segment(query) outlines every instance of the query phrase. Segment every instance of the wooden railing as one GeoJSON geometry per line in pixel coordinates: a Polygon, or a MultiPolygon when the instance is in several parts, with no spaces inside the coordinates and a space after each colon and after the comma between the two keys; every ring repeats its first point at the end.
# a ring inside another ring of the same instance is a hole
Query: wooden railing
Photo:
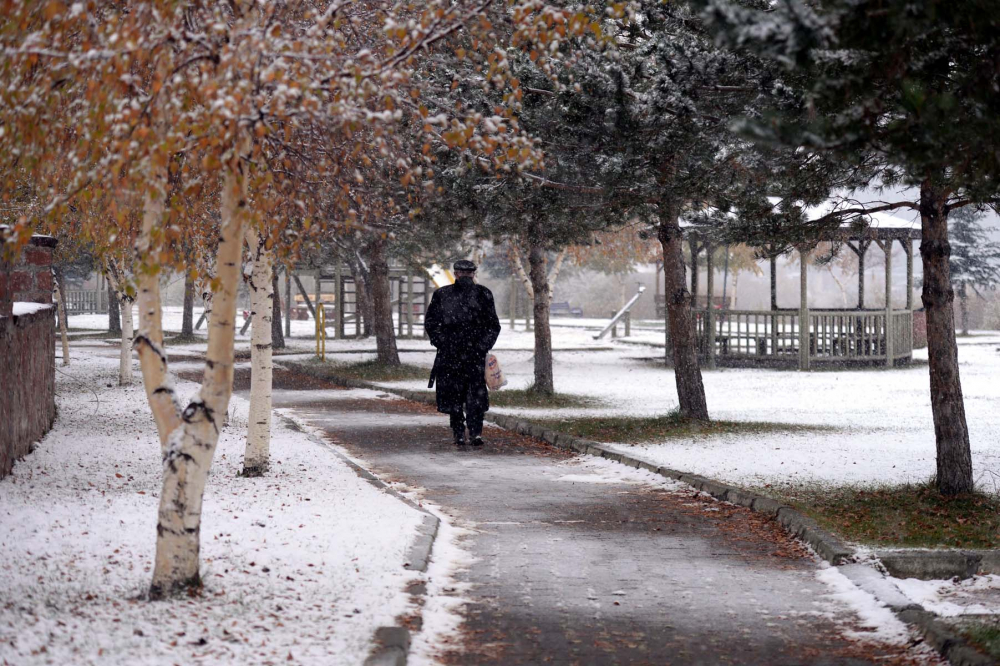
{"type": "Polygon", "coordinates": [[[106,291],[88,290],[66,290],[66,307],[68,315],[81,314],[108,313],[108,295],[106,291]]]}
{"type": "MultiPolygon", "coordinates": [[[[716,357],[745,358],[782,358],[790,361],[799,358],[800,334],[800,313],[796,310],[757,311],[745,310],[714,310],[714,341],[716,357]]],[[[886,359],[886,314],[884,310],[823,310],[808,312],[809,359],[817,361],[874,361],[886,359]]],[[[913,351],[912,312],[904,310],[892,312],[889,333],[892,337],[893,359],[909,358],[913,351]]],[[[700,355],[709,355],[709,337],[706,332],[706,310],[694,310],[694,317],[700,355]]]]}

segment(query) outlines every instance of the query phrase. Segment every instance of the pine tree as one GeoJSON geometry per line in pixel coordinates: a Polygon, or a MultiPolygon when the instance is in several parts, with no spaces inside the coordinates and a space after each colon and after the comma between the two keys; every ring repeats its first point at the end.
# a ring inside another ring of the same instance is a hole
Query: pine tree
{"type": "Polygon", "coordinates": [[[756,10],[719,0],[709,5],[705,16],[728,44],[753,50],[788,69],[789,98],[798,98],[798,104],[742,123],[746,135],[763,141],[829,154],[864,165],[867,182],[876,187],[907,187],[919,192],[917,197],[868,206],[843,206],[820,222],[836,222],[879,210],[906,208],[919,212],[922,226],[923,301],[927,317],[932,408],[937,446],[937,487],[948,495],[973,491],[973,472],[955,340],[948,218],[951,211],[973,204],[997,206],[1000,177],[1000,154],[995,149],[1000,137],[1000,76],[994,64],[1000,56],[1000,5],[970,0],[913,3],[905,0],[836,0],[819,6],[795,0],[756,10]]]}

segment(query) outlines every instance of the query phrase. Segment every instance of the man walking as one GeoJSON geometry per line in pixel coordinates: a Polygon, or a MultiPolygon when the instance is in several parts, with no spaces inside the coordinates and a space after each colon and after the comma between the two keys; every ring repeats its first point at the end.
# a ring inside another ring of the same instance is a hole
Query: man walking
{"type": "Polygon", "coordinates": [[[438,412],[449,414],[455,445],[464,446],[466,421],[472,445],[481,446],[484,413],[489,409],[488,391],[485,380],[485,357],[496,341],[501,328],[490,289],[473,282],[477,266],[469,260],[459,260],[453,266],[456,283],[436,290],[425,316],[425,328],[432,344],[438,350],[431,376],[429,387],[437,381],[436,399],[438,412]]]}

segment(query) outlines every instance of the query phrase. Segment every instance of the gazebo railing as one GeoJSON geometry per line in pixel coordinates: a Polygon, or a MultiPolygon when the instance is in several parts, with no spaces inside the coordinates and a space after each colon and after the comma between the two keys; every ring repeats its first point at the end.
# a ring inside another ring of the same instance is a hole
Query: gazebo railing
{"type": "MultiPolygon", "coordinates": [[[[796,310],[759,311],[749,310],[715,310],[714,315],[714,345],[717,358],[734,358],[757,359],[771,358],[793,360],[799,358],[800,332],[800,313],[796,310]]],[[[809,337],[809,359],[819,361],[874,361],[886,359],[886,310],[813,310],[808,313],[809,337]]],[[[912,312],[908,310],[892,312],[889,333],[892,337],[893,359],[909,358],[912,353],[912,312]]],[[[709,352],[709,337],[706,332],[706,310],[694,310],[695,325],[700,355],[707,356],[709,352]]]]}
{"type": "Polygon", "coordinates": [[[71,315],[76,314],[92,314],[107,313],[108,309],[108,293],[104,290],[66,290],[66,305],[67,313],[71,315]]]}

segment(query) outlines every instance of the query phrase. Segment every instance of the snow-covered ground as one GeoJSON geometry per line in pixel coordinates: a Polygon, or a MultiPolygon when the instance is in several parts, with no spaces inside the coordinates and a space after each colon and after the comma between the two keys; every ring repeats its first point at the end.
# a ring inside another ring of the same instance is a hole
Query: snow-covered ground
{"type": "MultiPolygon", "coordinates": [[[[0,662],[14,664],[140,664],[298,663],[357,664],[363,661],[376,627],[389,624],[407,609],[405,554],[421,516],[417,511],[364,481],[326,447],[276,419],[272,443],[272,472],[260,479],[238,477],[245,440],[248,402],[236,397],[230,407],[230,421],[220,440],[205,496],[202,531],[204,593],[198,598],[152,603],[138,599],[149,585],[161,475],[159,445],[141,384],[118,388],[116,351],[76,344],[71,367],[57,369],[58,415],[54,428],[0,486],[0,662]]],[[[195,384],[179,381],[181,392],[195,390],[195,384]]]]}
{"type": "MultiPolygon", "coordinates": [[[[656,464],[747,485],[811,483],[832,484],[859,484],[925,482],[934,476],[936,455],[930,401],[928,366],[922,361],[906,368],[800,372],[794,370],[724,369],[703,372],[710,413],[716,419],[823,426],[824,430],[745,436],[732,435],[615,446],[656,464]]],[[[555,383],[557,391],[593,397],[603,401],[603,405],[584,409],[536,410],[532,409],[496,409],[501,412],[548,418],[606,415],[654,416],[664,414],[678,406],[673,371],[661,365],[662,349],[592,340],[594,331],[562,327],[553,329],[555,383]]],[[[1000,333],[981,332],[972,337],[959,339],[959,358],[977,485],[985,491],[1000,492],[1000,368],[1000,333]]],[[[495,350],[512,389],[530,386],[533,376],[532,333],[504,330],[495,350]]],[[[427,341],[401,341],[402,361],[430,368],[433,358],[427,341]]],[[[352,362],[373,358],[375,354],[337,354],[339,350],[364,348],[364,341],[328,342],[328,356],[337,361],[352,362]]],[[[396,388],[426,389],[426,382],[418,380],[384,384],[396,388]]],[[[926,350],[917,350],[915,360],[926,361],[926,350]]]]}
{"type": "Polygon", "coordinates": [[[891,579],[894,584],[912,601],[921,605],[926,609],[944,617],[957,617],[969,615],[1000,615],[1000,575],[982,575],[963,580],[939,580],[891,579]]]}
{"type": "MultiPolygon", "coordinates": [[[[934,476],[936,456],[930,402],[928,368],[924,362],[906,368],[800,372],[794,370],[722,369],[703,373],[712,418],[822,426],[830,430],[750,436],[723,436],[614,446],[654,463],[743,485],[788,484],[859,484],[924,482],[934,476]]],[[[593,339],[602,320],[560,318],[553,329],[556,390],[598,398],[604,405],[585,409],[559,410],[500,409],[496,410],[544,418],[603,415],[649,416],[663,414],[678,406],[673,372],[659,362],[664,349],[631,343],[662,344],[662,330],[637,325],[625,343],[593,339]]],[[[959,356],[977,485],[985,491],[1000,492],[1000,394],[1000,332],[978,332],[975,336],[959,339],[959,356]]],[[[532,384],[534,338],[521,320],[512,332],[506,320],[495,350],[512,389],[532,384]]],[[[335,361],[352,362],[374,358],[374,340],[327,340],[327,356],[335,361]]],[[[433,362],[432,348],[425,339],[399,340],[402,361],[429,368],[433,362]]],[[[180,308],[166,308],[166,328],[179,328],[180,308]]],[[[311,339],[293,339],[289,346],[306,354],[314,348],[311,339]]],[[[385,384],[397,388],[426,389],[424,380],[385,384]]],[[[292,322],[302,328],[301,335],[310,335],[312,322],[292,322]]],[[[926,350],[915,351],[915,359],[926,362],[926,350]]]]}

